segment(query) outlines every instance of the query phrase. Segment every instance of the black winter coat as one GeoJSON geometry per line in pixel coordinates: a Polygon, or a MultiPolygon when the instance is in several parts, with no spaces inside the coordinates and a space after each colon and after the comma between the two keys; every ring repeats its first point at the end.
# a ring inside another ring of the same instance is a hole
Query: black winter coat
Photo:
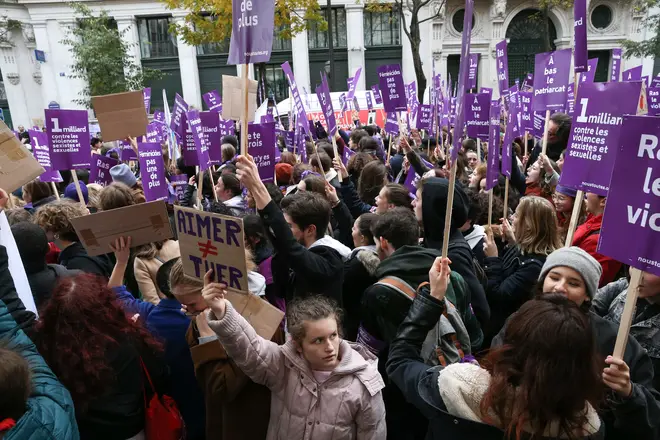
{"type": "Polygon", "coordinates": [[[79,270],[86,273],[95,274],[104,277],[109,278],[112,272],[114,265],[107,256],[103,255],[95,257],[89,256],[83,245],[79,242],[75,242],[61,251],[59,257],[58,263],[70,270],[79,270]]]}
{"type": "Polygon", "coordinates": [[[378,280],[375,275],[377,269],[380,261],[375,252],[369,249],[355,249],[351,256],[344,264],[344,283],[342,288],[343,302],[345,314],[344,319],[344,339],[352,341],[356,341],[359,326],[363,316],[361,303],[365,292],[368,288],[378,280]]]}
{"type": "Polygon", "coordinates": [[[83,272],[76,270],[69,270],[65,267],[61,265],[50,264],[43,266],[42,270],[27,273],[27,276],[31,291],[34,298],[37,309],[40,310],[47,302],[50,298],[53,290],[57,284],[62,278],[74,276],[83,272]]]}

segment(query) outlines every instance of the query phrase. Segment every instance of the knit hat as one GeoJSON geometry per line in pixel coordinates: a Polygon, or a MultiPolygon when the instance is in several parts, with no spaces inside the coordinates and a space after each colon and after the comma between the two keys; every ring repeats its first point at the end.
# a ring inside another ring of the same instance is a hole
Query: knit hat
{"type": "Polygon", "coordinates": [[[289,185],[292,178],[293,168],[290,164],[286,163],[279,163],[275,165],[275,171],[278,185],[289,185]]]}
{"type": "Polygon", "coordinates": [[[585,251],[578,247],[564,247],[553,252],[547,257],[540,274],[539,281],[544,280],[549,271],[556,267],[568,267],[578,272],[582,277],[585,283],[588,297],[593,299],[597,290],[602,272],[602,268],[599,262],[585,251]]]}
{"type": "Polygon", "coordinates": [[[110,169],[110,173],[114,182],[119,182],[124,184],[131,188],[137,183],[137,179],[130,169],[127,164],[120,164],[115,166],[110,169]]]}
{"type": "Polygon", "coordinates": [[[565,186],[561,185],[557,185],[556,190],[555,190],[557,193],[565,195],[572,198],[576,198],[577,191],[575,189],[565,186]]]}
{"type": "MultiPolygon", "coordinates": [[[[64,192],[64,197],[75,201],[80,202],[76,188],[75,183],[71,182],[73,183],[68,184],[64,192]]],[[[87,187],[84,182],[80,181],[79,182],[85,205],[89,203],[88,191],[87,187]]]]}

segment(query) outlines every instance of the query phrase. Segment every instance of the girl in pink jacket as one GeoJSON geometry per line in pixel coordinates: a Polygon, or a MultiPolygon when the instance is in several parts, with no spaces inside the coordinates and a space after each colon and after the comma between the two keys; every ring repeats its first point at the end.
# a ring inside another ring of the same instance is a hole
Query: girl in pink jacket
{"type": "Polygon", "coordinates": [[[249,324],[224,297],[224,284],[206,282],[202,293],[211,310],[208,316],[209,326],[214,330],[229,356],[255,382],[267,386],[272,392],[268,440],[321,440],[386,439],[385,409],[381,393],[384,383],[377,369],[377,358],[360,346],[341,339],[338,332],[341,311],[325,297],[315,296],[293,302],[287,308],[287,323],[292,339],[282,346],[261,338],[249,324]]]}

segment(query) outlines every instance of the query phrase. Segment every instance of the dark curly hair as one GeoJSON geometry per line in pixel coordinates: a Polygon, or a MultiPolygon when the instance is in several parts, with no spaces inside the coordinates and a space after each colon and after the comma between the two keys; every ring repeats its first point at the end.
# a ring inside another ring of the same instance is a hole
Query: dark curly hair
{"type": "Polygon", "coordinates": [[[35,342],[40,353],[65,387],[71,392],[76,409],[84,412],[90,402],[103,396],[114,383],[114,373],[109,364],[107,356],[109,351],[115,349],[128,342],[134,345],[139,352],[147,351],[158,352],[163,349],[162,344],[154,339],[144,326],[139,322],[133,322],[124,309],[115,292],[106,286],[107,280],[91,274],[81,274],[76,276],[62,278],[53,291],[51,298],[41,311],[40,319],[37,324],[35,342]]]}

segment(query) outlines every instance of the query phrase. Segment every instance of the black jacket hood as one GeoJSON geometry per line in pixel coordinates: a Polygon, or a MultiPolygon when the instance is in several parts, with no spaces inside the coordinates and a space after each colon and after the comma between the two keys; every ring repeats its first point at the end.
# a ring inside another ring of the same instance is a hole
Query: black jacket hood
{"type": "Polygon", "coordinates": [[[437,257],[441,256],[441,252],[435,249],[427,249],[420,246],[403,246],[395,251],[391,256],[382,261],[376,270],[375,277],[379,280],[388,276],[394,276],[403,279],[415,289],[423,282],[428,281],[428,273],[433,263],[437,257]]]}
{"type": "MultiPolygon", "coordinates": [[[[422,219],[426,247],[439,249],[442,245],[444,231],[449,185],[449,181],[444,178],[431,177],[423,181],[422,200],[422,219]]],[[[461,184],[456,182],[454,193],[451,230],[453,232],[462,226],[467,220],[469,204],[469,200],[461,184]]]]}

